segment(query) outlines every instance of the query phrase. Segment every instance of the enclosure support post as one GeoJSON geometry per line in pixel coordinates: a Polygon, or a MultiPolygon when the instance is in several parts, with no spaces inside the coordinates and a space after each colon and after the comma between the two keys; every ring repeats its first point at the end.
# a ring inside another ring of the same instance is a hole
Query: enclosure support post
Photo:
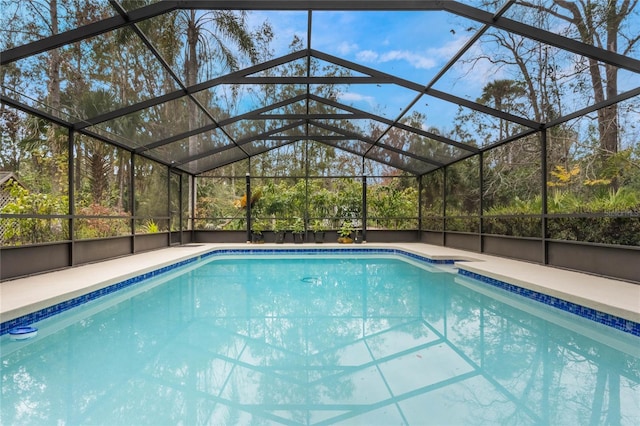
{"type": "Polygon", "coordinates": [[[479,241],[478,245],[480,253],[484,252],[483,235],[484,224],[483,217],[484,204],[483,199],[484,175],[483,177],[484,169],[483,163],[484,163],[483,153],[482,151],[478,154],[479,160],[479,213],[478,211],[479,217],[478,229],[479,237],[479,241]]]}
{"type": "Polygon", "coordinates": [[[74,152],[74,139],[75,135],[74,130],[70,128],[68,131],[68,198],[68,213],[70,216],[68,223],[70,245],[69,246],[69,266],[75,266],[75,223],[76,225],[75,216],[75,185],[74,152]]]}
{"type": "Polygon", "coordinates": [[[248,172],[246,175],[246,186],[245,197],[246,201],[245,205],[246,211],[246,239],[247,243],[251,243],[251,190],[250,175],[248,172]]]}
{"type": "MultiPolygon", "coordinates": [[[[309,154],[309,142],[307,139],[304,143],[305,157],[305,198],[305,204],[303,216],[304,230],[304,241],[306,241],[308,237],[308,231],[311,219],[310,214],[310,206],[309,183],[309,171],[310,167],[309,154]]],[[[306,134],[309,135],[308,129],[310,124],[306,123],[306,134]]],[[[310,60],[309,56],[306,60],[310,60]]],[[[307,104],[307,110],[309,107],[307,102],[307,104]]]]}
{"type": "Polygon", "coordinates": [[[196,228],[195,215],[196,209],[195,211],[197,188],[197,178],[193,175],[189,175],[188,180],[189,178],[189,217],[187,226],[190,233],[190,240],[192,243],[195,239],[195,230],[196,228]]]}
{"type": "Polygon", "coordinates": [[[442,246],[446,246],[446,236],[447,224],[446,218],[447,208],[446,204],[447,200],[447,171],[448,167],[445,166],[443,169],[443,174],[442,197],[442,246]]]}
{"type": "Polygon", "coordinates": [[[547,177],[547,129],[545,128],[540,132],[541,156],[541,197],[542,201],[541,220],[542,262],[544,265],[548,264],[547,235],[547,212],[548,214],[547,205],[548,194],[547,191],[547,185],[546,181],[547,177]]]}
{"type": "Polygon", "coordinates": [[[172,192],[171,187],[172,167],[167,166],[167,178],[166,182],[167,188],[167,210],[166,212],[168,217],[167,224],[168,238],[167,242],[167,246],[170,247],[171,245],[171,228],[172,216],[171,212],[172,192]]]}
{"type": "Polygon", "coordinates": [[[178,215],[179,227],[179,243],[180,245],[184,244],[183,227],[183,223],[184,219],[183,214],[183,186],[184,182],[183,181],[184,177],[183,173],[179,173],[179,186],[178,207],[179,211],[178,215]]]}
{"type": "Polygon", "coordinates": [[[131,231],[131,248],[130,246],[131,253],[135,253],[135,231],[136,225],[135,225],[137,209],[135,203],[136,196],[135,183],[135,161],[136,155],[133,153],[131,153],[130,164],[131,164],[130,183],[130,195],[129,199],[131,212],[130,233],[131,231]]]}
{"type": "Polygon", "coordinates": [[[423,175],[417,177],[418,181],[418,233],[419,241],[422,242],[423,229],[422,222],[422,217],[423,195],[423,175]]]}
{"type": "Polygon", "coordinates": [[[362,242],[366,244],[367,237],[366,239],[367,219],[367,177],[364,173],[362,179],[362,242]]]}

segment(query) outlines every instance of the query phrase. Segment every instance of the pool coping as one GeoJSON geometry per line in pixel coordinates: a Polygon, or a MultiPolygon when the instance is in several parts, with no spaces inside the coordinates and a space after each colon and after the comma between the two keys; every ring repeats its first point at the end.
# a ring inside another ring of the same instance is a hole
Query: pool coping
{"type": "Polygon", "coordinates": [[[30,324],[118,290],[172,270],[205,257],[229,254],[271,253],[320,252],[401,254],[431,263],[453,263],[460,274],[569,312],[640,337],[640,286],[636,284],[476,253],[419,243],[390,243],[385,244],[342,245],[338,244],[197,244],[178,246],[48,273],[0,283],[0,335],[6,334],[11,328],[30,324]]]}

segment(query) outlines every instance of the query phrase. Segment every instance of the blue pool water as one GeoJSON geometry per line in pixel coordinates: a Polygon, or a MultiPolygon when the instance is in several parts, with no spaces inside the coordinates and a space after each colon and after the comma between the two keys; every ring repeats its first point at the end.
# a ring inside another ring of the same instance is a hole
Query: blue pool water
{"type": "Polygon", "coordinates": [[[262,255],[206,258],[37,323],[38,337],[24,341],[11,341],[7,334],[1,339],[2,365],[1,424],[200,425],[273,424],[420,425],[518,424],[578,425],[599,424],[640,425],[640,339],[453,273],[451,265],[427,265],[395,255],[345,256],[316,254],[283,257],[262,255]]]}

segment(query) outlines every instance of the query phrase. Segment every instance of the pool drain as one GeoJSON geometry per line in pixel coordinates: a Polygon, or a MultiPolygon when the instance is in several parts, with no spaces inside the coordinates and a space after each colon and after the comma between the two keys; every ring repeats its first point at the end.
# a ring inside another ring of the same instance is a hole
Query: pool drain
{"type": "Polygon", "coordinates": [[[301,282],[312,284],[320,284],[320,279],[319,277],[307,276],[309,277],[305,277],[301,278],[301,282]]]}

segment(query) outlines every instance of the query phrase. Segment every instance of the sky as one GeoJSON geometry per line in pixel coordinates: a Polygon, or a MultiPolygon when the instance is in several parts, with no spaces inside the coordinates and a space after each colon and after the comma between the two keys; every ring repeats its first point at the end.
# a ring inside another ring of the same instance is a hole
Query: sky
{"type": "MultiPolygon", "coordinates": [[[[475,33],[479,27],[479,23],[444,12],[435,11],[419,12],[367,12],[313,11],[312,17],[311,45],[312,49],[426,86],[459,50],[475,33]]],[[[417,96],[417,92],[394,85],[351,85],[338,93],[338,99],[345,104],[391,119],[396,119],[417,96]]],[[[516,66],[505,66],[499,69],[486,60],[481,60],[472,66],[468,63],[453,67],[432,86],[441,91],[474,101],[481,95],[484,85],[496,79],[505,78],[522,79],[516,66]]],[[[290,44],[294,37],[301,38],[303,47],[307,45],[307,11],[251,11],[248,16],[250,26],[256,28],[266,20],[271,23],[276,37],[271,46],[274,58],[290,53],[290,44]]],[[[454,120],[457,109],[457,105],[426,96],[416,103],[410,112],[418,112],[427,116],[426,129],[434,126],[446,131],[454,120]]],[[[640,86],[640,74],[622,70],[620,74],[620,91],[627,90],[640,86]]],[[[573,83],[571,75],[576,74],[574,58],[568,57],[558,72],[568,76],[562,83],[567,88],[573,83]]],[[[564,115],[588,105],[591,100],[583,98],[579,100],[567,98],[562,100],[564,115]]],[[[490,44],[475,43],[466,58],[481,55],[490,44]]],[[[635,16],[625,24],[632,27],[635,21],[640,29],[640,11],[636,11],[635,16]]],[[[554,31],[561,32],[562,23],[556,21],[554,31]]],[[[507,16],[521,13],[510,9],[507,16]]],[[[473,5],[479,2],[470,0],[462,2],[473,5]]],[[[633,57],[640,58],[640,54],[636,51],[631,53],[633,57]]]]}
{"type": "MultiPolygon", "coordinates": [[[[479,23],[445,12],[364,12],[314,11],[312,15],[311,48],[316,50],[427,86],[448,62],[480,28],[479,23]]],[[[473,63],[459,64],[448,71],[434,84],[433,88],[473,101],[479,98],[485,85],[497,79],[522,79],[521,71],[514,65],[506,65],[498,68],[486,59],[473,63]]],[[[339,101],[393,120],[416,97],[417,93],[394,85],[390,88],[353,85],[340,94],[339,101]]],[[[261,22],[266,19],[272,24],[276,37],[272,46],[276,57],[289,53],[289,44],[294,35],[302,39],[305,46],[307,42],[307,12],[254,12],[250,16],[251,22],[261,22]]],[[[576,64],[577,56],[552,47],[549,52],[558,62],[559,85],[568,90],[560,102],[563,115],[590,105],[592,98],[573,97],[578,85],[576,64]]],[[[426,114],[429,122],[426,127],[434,126],[446,129],[455,117],[457,106],[434,98],[422,98],[411,110],[426,114]]],[[[475,43],[463,59],[484,54],[483,49],[493,49],[492,54],[499,53],[513,57],[510,53],[491,44],[489,38],[482,38],[480,43],[475,43]]],[[[640,75],[621,69],[619,84],[621,92],[640,86],[640,75]]],[[[555,32],[561,33],[563,22],[551,20],[555,32]]],[[[640,22],[637,12],[629,22],[640,22]]],[[[640,57],[637,52],[633,52],[634,57],[640,57]]],[[[511,14],[520,14],[515,9],[511,14]]]]}
{"type": "MultiPolygon", "coordinates": [[[[311,47],[316,50],[426,86],[450,59],[467,41],[472,33],[465,30],[474,24],[443,12],[335,12],[315,11],[312,16],[311,47]]],[[[397,86],[352,85],[339,95],[339,101],[394,120],[419,93],[397,86]]],[[[307,12],[252,12],[250,19],[253,24],[268,20],[274,28],[275,36],[273,45],[275,57],[289,53],[289,45],[294,36],[301,38],[305,47],[307,43],[307,12]]],[[[452,104],[445,108],[441,107],[439,112],[453,116],[457,107],[452,104]]],[[[484,83],[480,78],[475,84],[475,91],[479,94],[484,83]]],[[[470,90],[468,96],[478,97],[470,90]]]]}

